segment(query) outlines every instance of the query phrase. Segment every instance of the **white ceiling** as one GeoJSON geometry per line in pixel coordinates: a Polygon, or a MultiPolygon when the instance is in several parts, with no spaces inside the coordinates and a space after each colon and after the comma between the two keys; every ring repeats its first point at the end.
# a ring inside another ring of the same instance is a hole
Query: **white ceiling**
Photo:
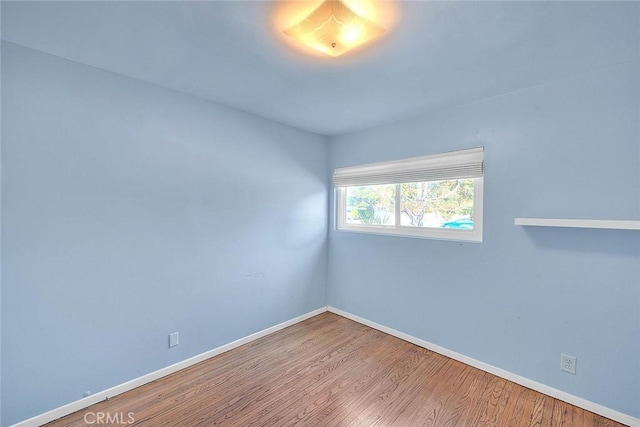
{"type": "Polygon", "coordinates": [[[640,4],[635,2],[444,2],[410,1],[397,2],[397,25],[382,38],[350,54],[337,58],[311,56],[297,49],[274,29],[274,14],[282,4],[266,1],[146,2],[10,2],[2,1],[2,38],[18,44],[197,96],[300,128],[326,135],[337,135],[472,101],[626,61],[638,59],[640,52],[640,4]]]}

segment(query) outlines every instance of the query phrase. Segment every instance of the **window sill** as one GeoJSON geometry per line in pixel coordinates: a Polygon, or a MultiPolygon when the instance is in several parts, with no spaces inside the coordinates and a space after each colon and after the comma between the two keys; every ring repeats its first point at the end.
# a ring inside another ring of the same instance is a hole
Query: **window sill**
{"type": "Polygon", "coordinates": [[[404,237],[424,239],[441,240],[477,243],[482,243],[482,233],[478,230],[460,230],[432,228],[423,228],[385,226],[339,225],[335,231],[342,232],[347,232],[369,234],[398,237],[404,237]]]}

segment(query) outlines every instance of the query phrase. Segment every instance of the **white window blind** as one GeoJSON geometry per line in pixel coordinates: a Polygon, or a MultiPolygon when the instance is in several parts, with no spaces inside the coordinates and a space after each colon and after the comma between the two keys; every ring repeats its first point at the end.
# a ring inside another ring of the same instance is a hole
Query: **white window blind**
{"type": "Polygon", "coordinates": [[[333,180],[336,187],[389,184],[432,181],[438,181],[454,179],[479,178],[483,176],[483,164],[484,148],[480,147],[471,149],[400,160],[338,168],[334,170],[333,180]]]}

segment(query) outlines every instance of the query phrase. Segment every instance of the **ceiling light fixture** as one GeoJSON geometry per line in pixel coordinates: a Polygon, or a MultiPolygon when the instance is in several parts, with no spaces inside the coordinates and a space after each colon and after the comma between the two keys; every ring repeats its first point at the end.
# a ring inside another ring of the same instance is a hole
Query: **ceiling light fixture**
{"type": "Polygon", "coordinates": [[[289,36],[314,49],[331,56],[338,56],[383,34],[386,30],[380,26],[357,14],[341,0],[326,0],[303,20],[287,29],[284,33],[289,36]]]}

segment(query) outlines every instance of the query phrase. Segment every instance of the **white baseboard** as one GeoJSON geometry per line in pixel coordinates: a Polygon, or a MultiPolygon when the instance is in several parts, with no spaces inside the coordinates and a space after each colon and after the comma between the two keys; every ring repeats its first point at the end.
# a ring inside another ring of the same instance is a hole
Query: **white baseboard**
{"type": "Polygon", "coordinates": [[[419,346],[448,357],[489,373],[552,397],[632,427],[640,427],[640,419],[573,395],[527,378],[496,367],[434,344],[352,314],[328,305],[328,311],[365,325],[419,346]]]}
{"type": "Polygon", "coordinates": [[[322,307],[313,311],[268,328],[232,342],[182,361],[105,390],[31,418],[13,425],[13,427],[35,427],[47,423],[105,400],[178,371],[265,336],[327,311],[327,307],[322,307]]]}

